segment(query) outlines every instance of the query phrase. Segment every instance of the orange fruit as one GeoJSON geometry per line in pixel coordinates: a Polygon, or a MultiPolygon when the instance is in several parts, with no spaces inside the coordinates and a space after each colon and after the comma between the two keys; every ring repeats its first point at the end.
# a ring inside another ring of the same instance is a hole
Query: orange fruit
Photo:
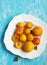
{"type": "Polygon", "coordinates": [[[23,34],[23,29],[21,28],[17,28],[15,32],[16,32],[17,35],[19,35],[23,34]]]}
{"type": "Polygon", "coordinates": [[[41,36],[42,34],[42,28],[40,26],[36,26],[32,31],[32,34],[35,36],[41,36]]]}
{"type": "Polygon", "coordinates": [[[25,27],[28,28],[32,28],[33,24],[30,22],[26,22],[26,23],[25,27]]]}
{"type": "Polygon", "coordinates": [[[38,38],[34,38],[32,42],[36,45],[40,44],[40,39],[38,38]]]}
{"type": "Polygon", "coordinates": [[[19,41],[19,36],[15,34],[12,36],[12,40],[15,42],[19,41]]]}
{"type": "Polygon", "coordinates": [[[20,41],[21,41],[25,42],[27,39],[26,35],[24,34],[23,33],[20,37],[20,41]]]}
{"type": "Polygon", "coordinates": [[[29,41],[28,41],[24,43],[22,50],[26,52],[30,52],[34,49],[34,45],[33,42],[29,41]]]}
{"type": "Polygon", "coordinates": [[[19,22],[17,25],[17,27],[22,28],[24,27],[24,23],[23,22],[19,22]]]}
{"type": "Polygon", "coordinates": [[[23,42],[19,41],[15,43],[14,42],[14,46],[19,49],[22,48],[22,43],[23,42]]]}
{"type": "Polygon", "coordinates": [[[30,34],[31,29],[30,31],[30,29],[25,29],[24,32],[26,34],[30,34]]]}
{"type": "Polygon", "coordinates": [[[28,41],[32,41],[34,38],[35,37],[31,34],[29,34],[28,33],[27,38],[28,41]]]}

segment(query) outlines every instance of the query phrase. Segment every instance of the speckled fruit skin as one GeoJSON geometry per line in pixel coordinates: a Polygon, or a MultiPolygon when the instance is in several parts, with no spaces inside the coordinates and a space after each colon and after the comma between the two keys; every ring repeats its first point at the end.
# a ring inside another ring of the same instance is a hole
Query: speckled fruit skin
{"type": "Polygon", "coordinates": [[[36,26],[32,31],[32,34],[35,36],[41,36],[43,31],[42,32],[42,28],[40,26],[36,26]]]}
{"type": "Polygon", "coordinates": [[[30,52],[34,49],[34,45],[33,42],[28,41],[24,43],[22,50],[26,52],[30,52]]]}

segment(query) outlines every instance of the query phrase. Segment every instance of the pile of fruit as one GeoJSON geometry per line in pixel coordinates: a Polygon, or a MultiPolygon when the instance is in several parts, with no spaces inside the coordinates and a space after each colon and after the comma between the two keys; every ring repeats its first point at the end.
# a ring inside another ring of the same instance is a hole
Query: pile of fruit
{"type": "Polygon", "coordinates": [[[37,47],[37,44],[38,46],[40,42],[40,38],[39,38],[42,34],[42,28],[39,26],[35,26],[31,23],[33,22],[19,22],[16,26],[16,28],[12,36],[12,40],[14,43],[14,47],[18,49],[21,49],[26,52],[29,52],[33,50],[37,47]]]}

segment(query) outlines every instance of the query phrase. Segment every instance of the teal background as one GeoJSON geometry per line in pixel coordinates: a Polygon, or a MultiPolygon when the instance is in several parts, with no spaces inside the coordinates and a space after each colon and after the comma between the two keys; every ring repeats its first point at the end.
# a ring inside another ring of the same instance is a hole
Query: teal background
{"type": "Polygon", "coordinates": [[[0,65],[47,65],[47,43],[44,51],[38,58],[36,58],[31,60],[27,59],[26,59],[19,57],[19,60],[17,62],[13,62],[13,60],[15,56],[16,55],[14,55],[5,49],[4,42],[3,44],[4,33],[6,29],[8,24],[14,16],[21,14],[30,14],[37,17],[38,18],[39,18],[47,23],[47,0],[0,0],[0,65]]]}

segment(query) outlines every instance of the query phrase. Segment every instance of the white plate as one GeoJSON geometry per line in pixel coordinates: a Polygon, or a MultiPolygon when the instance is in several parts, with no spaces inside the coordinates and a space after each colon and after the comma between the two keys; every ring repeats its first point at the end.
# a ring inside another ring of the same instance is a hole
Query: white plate
{"type": "Polygon", "coordinates": [[[5,33],[4,39],[4,43],[6,47],[6,49],[13,53],[13,54],[18,55],[24,58],[32,59],[36,57],[40,56],[40,55],[44,50],[47,40],[47,24],[42,21],[39,19],[31,15],[23,14],[16,16],[11,20],[5,33]],[[23,52],[22,50],[14,48],[13,43],[13,41],[11,39],[13,33],[15,29],[16,25],[19,21],[30,21],[34,24],[42,27],[43,29],[43,33],[41,37],[41,41],[39,45],[38,44],[38,49],[36,50],[34,50],[29,53],[23,52]]]}

